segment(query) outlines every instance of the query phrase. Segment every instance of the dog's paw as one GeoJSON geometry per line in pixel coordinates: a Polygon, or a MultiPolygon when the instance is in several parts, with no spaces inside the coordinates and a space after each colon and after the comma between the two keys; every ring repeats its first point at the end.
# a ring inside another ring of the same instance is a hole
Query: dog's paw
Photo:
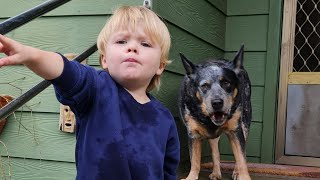
{"type": "Polygon", "coordinates": [[[198,176],[194,176],[190,175],[186,178],[184,179],[180,179],[183,180],[198,180],[198,176]]]}
{"type": "Polygon", "coordinates": [[[235,180],[251,180],[251,176],[250,178],[249,174],[241,174],[235,171],[234,171],[232,175],[232,179],[235,180]]]}
{"type": "Polygon", "coordinates": [[[188,177],[185,179],[180,179],[183,180],[198,180],[198,177],[197,177],[194,179],[188,177]]]}
{"type": "Polygon", "coordinates": [[[213,172],[209,175],[209,179],[212,180],[217,180],[222,179],[220,170],[219,172],[213,172]]]}
{"type": "Polygon", "coordinates": [[[221,173],[212,172],[209,176],[209,179],[212,180],[221,180],[222,178],[221,173]]]}

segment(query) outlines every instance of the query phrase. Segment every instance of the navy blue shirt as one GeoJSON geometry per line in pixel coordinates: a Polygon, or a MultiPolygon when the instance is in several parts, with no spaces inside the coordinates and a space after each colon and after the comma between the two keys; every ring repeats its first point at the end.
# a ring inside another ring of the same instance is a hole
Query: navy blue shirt
{"type": "Polygon", "coordinates": [[[106,71],[98,71],[88,66],[82,65],[76,62],[69,61],[64,57],[64,68],[62,74],[57,78],[51,81],[54,86],[57,98],[61,103],[70,106],[76,117],[76,143],[75,156],[77,171],[76,180],[139,180],[176,179],[176,170],[179,162],[180,152],[180,148],[176,126],[173,118],[170,112],[159,102],[149,94],[150,102],[143,104],[138,103],[126,90],[114,81],[106,71]]]}

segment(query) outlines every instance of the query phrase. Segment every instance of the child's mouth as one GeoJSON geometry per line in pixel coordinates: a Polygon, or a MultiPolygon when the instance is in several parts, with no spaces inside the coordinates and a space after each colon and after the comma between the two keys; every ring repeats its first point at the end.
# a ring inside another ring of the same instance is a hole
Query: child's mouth
{"type": "Polygon", "coordinates": [[[137,63],[138,61],[133,58],[129,58],[124,61],[125,62],[133,62],[137,63]]]}

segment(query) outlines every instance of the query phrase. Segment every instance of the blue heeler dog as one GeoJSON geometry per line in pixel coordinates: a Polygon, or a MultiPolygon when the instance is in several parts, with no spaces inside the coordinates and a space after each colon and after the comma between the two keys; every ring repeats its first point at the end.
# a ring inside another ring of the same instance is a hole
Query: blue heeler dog
{"type": "Polygon", "coordinates": [[[179,100],[179,108],[181,117],[187,128],[189,140],[189,148],[191,164],[191,169],[186,179],[191,180],[197,179],[200,170],[201,158],[201,140],[208,139],[212,152],[213,164],[213,171],[208,178],[213,179],[221,179],[220,162],[220,156],[218,148],[218,144],[219,138],[222,133],[226,134],[230,142],[235,159],[235,168],[233,172],[233,179],[238,180],[246,180],[250,179],[246,162],[245,147],[251,120],[252,113],[251,104],[251,84],[247,73],[243,66],[243,55],[244,47],[243,44],[235,56],[233,61],[210,59],[202,63],[195,65],[182,54],[180,54],[186,73],[181,86],[179,100]]]}

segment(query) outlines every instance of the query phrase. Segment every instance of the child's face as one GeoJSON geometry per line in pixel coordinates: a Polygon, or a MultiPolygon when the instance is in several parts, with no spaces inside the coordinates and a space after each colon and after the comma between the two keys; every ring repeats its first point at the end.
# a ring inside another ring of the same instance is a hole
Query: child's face
{"type": "Polygon", "coordinates": [[[133,88],[130,86],[147,87],[152,78],[155,74],[160,75],[163,71],[164,67],[160,65],[161,50],[160,46],[156,43],[152,42],[150,38],[145,33],[143,27],[139,26],[133,31],[130,29],[116,32],[111,35],[107,43],[104,56],[102,56],[102,62],[101,62],[103,69],[108,69],[108,71],[113,78],[115,80],[120,84],[126,88],[133,88]]]}

